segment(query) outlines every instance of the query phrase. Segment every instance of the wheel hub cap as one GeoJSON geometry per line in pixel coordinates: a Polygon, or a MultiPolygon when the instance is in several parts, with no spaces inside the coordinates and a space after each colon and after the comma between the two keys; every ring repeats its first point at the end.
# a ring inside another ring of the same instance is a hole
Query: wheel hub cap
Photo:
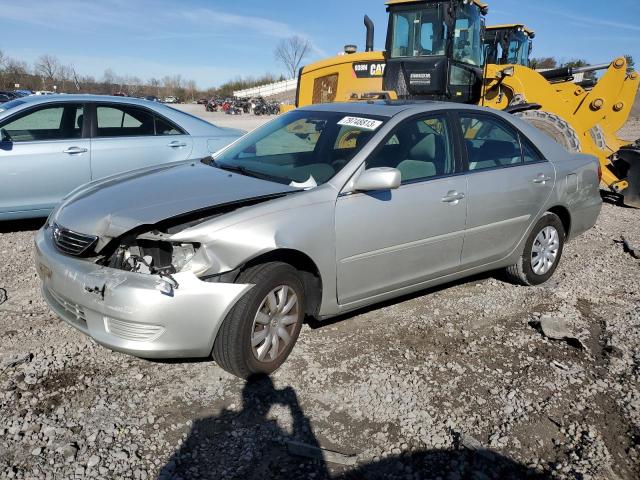
{"type": "Polygon", "coordinates": [[[552,226],[547,226],[538,233],[534,240],[531,252],[531,266],[535,274],[539,275],[543,275],[550,271],[556,261],[560,245],[560,241],[558,231],[552,226]]]}
{"type": "Polygon", "coordinates": [[[252,349],[255,358],[262,362],[271,362],[277,359],[284,351],[291,341],[299,314],[298,298],[294,290],[284,284],[270,291],[263,300],[254,318],[251,341],[252,349]]]}

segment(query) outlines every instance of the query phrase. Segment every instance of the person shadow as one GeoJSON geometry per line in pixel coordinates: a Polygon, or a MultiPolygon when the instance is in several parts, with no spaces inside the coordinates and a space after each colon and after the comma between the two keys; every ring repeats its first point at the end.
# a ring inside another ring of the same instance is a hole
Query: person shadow
{"type": "Polygon", "coordinates": [[[196,480],[337,479],[342,480],[439,479],[443,480],[530,479],[541,480],[551,478],[548,474],[538,472],[490,450],[470,450],[462,447],[452,450],[427,450],[385,458],[379,461],[355,465],[355,458],[322,449],[314,433],[309,419],[302,410],[295,389],[288,387],[277,390],[269,376],[255,376],[248,379],[242,391],[242,407],[240,411],[225,409],[218,415],[196,420],[184,442],[160,471],[157,480],[196,480]],[[269,418],[269,411],[275,407],[283,407],[291,413],[291,424],[289,429],[282,428],[276,420],[269,418]]]}

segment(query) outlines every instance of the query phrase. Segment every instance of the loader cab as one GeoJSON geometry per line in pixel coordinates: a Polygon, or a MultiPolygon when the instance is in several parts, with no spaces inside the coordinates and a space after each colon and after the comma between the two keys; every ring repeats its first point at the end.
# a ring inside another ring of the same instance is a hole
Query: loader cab
{"type": "Polygon", "coordinates": [[[487,12],[487,6],[477,0],[450,0],[446,1],[424,0],[391,0],[386,4],[389,15],[386,46],[386,67],[383,80],[383,91],[396,91],[398,98],[447,100],[464,103],[476,103],[480,98],[483,73],[483,42],[484,16],[487,12]]]}
{"type": "Polygon", "coordinates": [[[507,65],[521,65],[526,67],[530,67],[530,56],[532,51],[533,45],[532,41],[536,33],[521,24],[514,24],[510,25],[486,26],[484,38],[484,48],[486,61],[488,64],[507,65]]]}

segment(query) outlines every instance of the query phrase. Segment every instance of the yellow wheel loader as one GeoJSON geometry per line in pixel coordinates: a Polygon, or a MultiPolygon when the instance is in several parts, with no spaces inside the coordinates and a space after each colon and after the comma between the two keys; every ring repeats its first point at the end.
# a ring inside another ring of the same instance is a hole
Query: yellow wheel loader
{"type": "Polygon", "coordinates": [[[296,106],[339,101],[360,101],[372,99],[420,99],[472,103],[506,111],[519,116],[548,134],[570,151],[593,154],[601,160],[603,181],[612,192],[624,195],[625,204],[640,207],[640,141],[632,144],[615,136],[629,116],[640,81],[636,72],[628,74],[625,58],[618,58],[609,64],[587,67],[554,69],[546,72],[537,72],[524,65],[524,57],[529,55],[531,35],[519,39],[525,44],[515,64],[506,64],[510,56],[491,59],[494,63],[484,61],[488,51],[485,41],[484,17],[489,7],[479,0],[391,0],[386,3],[389,19],[385,51],[373,51],[374,25],[365,15],[367,35],[365,52],[360,52],[352,45],[346,46],[343,54],[303,67],[300,72],[296,106]],[[578,72],[606,70],[597,83],[590,88],[585,88],[570,81],[578,72]]]}

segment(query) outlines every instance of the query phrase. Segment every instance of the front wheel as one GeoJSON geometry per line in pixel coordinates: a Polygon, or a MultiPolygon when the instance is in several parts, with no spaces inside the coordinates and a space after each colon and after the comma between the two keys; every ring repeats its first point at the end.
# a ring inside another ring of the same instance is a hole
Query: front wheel
{"type": "Polygon", "coordinates": [[[212,354],[214,359],[222,368],[239,377],[246,378],[254,374],[270,374],[282,365],[289,355],[299,335],[305,314],[305,298],[303,284],[299,274],[292,266],[279,262],[272,262],[249,268],[239,276],[238,283],[255,284],[233,307],[223,322],[216,338],[212,354]]]}
{"type": "Polygon", "coordinates": [[[566,233],[559,217],[553,213],[547,212],[538,221],[527,238],[523,253],[518,262],[505,270],[509,279],[515,283],[529,286],[543,284],[553,275],[559,263],[563,250],[566,233]]]}

